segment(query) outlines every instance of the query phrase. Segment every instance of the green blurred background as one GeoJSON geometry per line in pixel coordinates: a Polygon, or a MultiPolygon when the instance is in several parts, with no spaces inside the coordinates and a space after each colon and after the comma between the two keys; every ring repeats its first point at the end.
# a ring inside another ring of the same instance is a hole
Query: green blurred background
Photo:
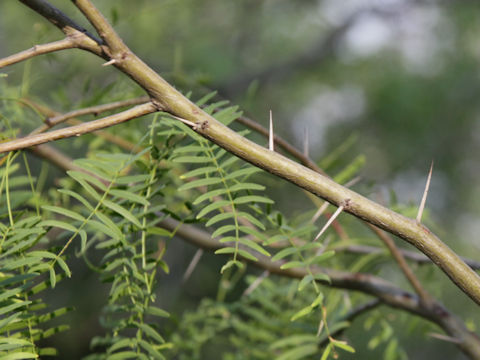
{"type": "MultiPolygon", "coordinates": [[[[346,153],[345,164],[358,154],[365,154],[366,161],[359,190],[371,198],[388,205],[396,201],[409,204],[419,204],[431,160],[436,161],[427,205],[433,228],[459,254],[480,260],[479,223],[480,207],[480,100],[480,5],[477,1],[337,0],[242,0],[236,1],[214,0],[103,0],[95,2],[113,24],[128,46],[169,81],[185,92],[191,90],[195,100],[211,89],[219,89],[219,95],[242,107],[247,115],[266,125],[269,109],[273,111],[276,133],[301,149],[308,133],[310,156],[318,161],[341,144],[353,143],[346,153]]],[[[21,94],[39,99],[60,112],[99,102],[105,88],[110,87],[113,99],[122,99],[122,93],[142,92],[111,68],[102,67],[100,60],[77,50],[48,55],[4,69],[9,85],[22,84],[21,94]]],[[[107,291],[79,262],[77,271],[79,284],[89,284],[90,291],[79,285],[74,293],[66,292],[51,301],[75,304],[77,311],[73,316],[77,329],[63,335],[62,352],[72,359],[88,352],[89,337],[102,331],[98,323],[95,303],[102,304],[103,299],[95,299],[107,291]]],[[[38,44],[63,38],[61,33],[18,1],[0,1],[0,58],[38,44]]],[[[201,265],[187,287],[178,283],[195,250],[181,243],[174,246],[170,260],[172,275],[161,280],[161,286],[170,290],[162,305],[179,313],[215,289],[219,277],[217,267],[201,265]]],[[[478,309],[437,270],[431,270],[438,282],[427,285],[453,311],[478,323],[478,309]]],[[[411,359],[437,358],[464,359],[453,346],[426,337],[414,339],[406,333],[403,343],[411,359]]],[[[290,185],[276,182],[273,192],[279,206],[291,212],[302,212],[305,198],[288,196],[290,185]]],[[[59,0],[51,2],[86,26],[85,21],[71,3],[59,0]]],[[[354,341],[358,348],[357,359],[380,358],[359,342],[354,341]]],[[[352,338],[366,336],[360,323],[348,335],[352,338]]],[[[223,262],[209,256],[203,263],[223,262]]]]}

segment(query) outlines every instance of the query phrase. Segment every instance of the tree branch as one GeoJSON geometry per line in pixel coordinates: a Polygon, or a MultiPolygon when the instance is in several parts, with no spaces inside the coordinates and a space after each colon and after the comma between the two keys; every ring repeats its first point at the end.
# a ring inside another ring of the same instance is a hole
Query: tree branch
{"type": "MultiPolygon", "coordinates": [[[[471,269],[446,245],[423,225],[370,200],[297,163],[248,140],[222,124],[203,111],[168,83],[127,48],[117,53],[113,52],[109,58],[115,60],[114,66],[126,74],[146,90],[159,110],[163,110],[179,118],[184,119],[195,124],[194,129],[200,134],[233,154],[258,167],[287,180],[337,206],[343,206],[345,211],[402,238],[416,247],[425,254],[449,276],[453,282],[478,304],[480,304],[480,277],[471,269]]],[[[94,5],[86,0],[75,2],[82,3],[90,8],[94,5]]],[[[88,19],[94,21],[107,21],[103,18],[88,19]]],[[[92,52],[98,49],[83,48],[92,52]]],[[[99,56],[105,57],[105,53],[98,53],[99,56]]]]}
{"type": "Polygon", "coordinates": [[[27,148],[33,146],[60,139],[76,136],[78,136],[121,123],[138,117],[152,113],[157,111],[156,106],[151,102],[138,106],[120,113],[97,120],[61,129],[39,134],[31,135],[0,144],[0,153],[27,148]]]}
{"type": "Polygon", "coordinates": [[[77,46],[73,40],[69,37],[64,38],[64,39],[49,43],[37,45],[31,48],[10,56],[0,59],[0,68],[17,63],[36,56],[61,50],[74,48],[77,46]]]}
{"type": "MultiPolygon", "coordinates": [[[[141,104],[148,102],[149,98],[147,96],[143,96],[137,98],[125,100],[84,108],[68,112],[63,114],[52,111],[48,112],[52,115],[49,115],[42,111],[47,117],[44,125],[34,130],[31,134],[36,134],[44,132],[52,127],[53,127],[70,119],[81,116],[91,114],[97,115],[103,112],[114,110],[119,108],[124,107],[141,104]]],[[[35,104],[29,100],[26,100],[34,106],[40,108],[35,104]]]]}
{"type": "MultiPolygon", "coordinates": [[[[439,302],[432,300],[432,304],[426,307],[421,299],[414,294],[405,291],[378,277],[369,274],[357,273],[351,273],[324,268],[311,269],[313,273],[320,273],[329,275],[331,283],[320,281],[323,285],[361,292],[375,297],[386,305],[417,315],[436,324],[450,336],[458,340],[457,346],[468,356],[473,359],[480,359],[480,338],[466,328],[462,321],[452,314],[439,302]]],[[[170,218],[160,222],[159,225],[192,244],[205,250],[214,251],[226,246],[218,241],[211,238],[210,234],[191,225],[183,224],[170,218]]],[[[287,277],[301,279],[308,274],[307,270],[300,268],[281,269],[282,262],[273,262],[266,256],[256,253],[257,261],[246,260],[255,266],[268,271],[269,273],[287,277]]]]}
{"type": "MultiPolygon", "coordinates": [[[[358,254],[380,254],[385,252],[384,249],[377,247],[362,245],[351,245],[347,246],[341,247],[335,249],[335,251],[344,251],[353,253],[358,254]]],[[[423,254],[401,249],[401,251],[404,257],[421,265],[426,264],[432,264],[430,259],[423,254]]],[[[467,258],[463,257],[462,258],[463,261],[474,270],[480,270],[480,262],[467,258]]]]}

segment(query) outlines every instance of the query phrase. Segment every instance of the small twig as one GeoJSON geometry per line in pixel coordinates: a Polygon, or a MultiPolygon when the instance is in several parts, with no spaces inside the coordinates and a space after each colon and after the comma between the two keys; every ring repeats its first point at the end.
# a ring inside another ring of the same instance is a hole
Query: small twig
{"type": "Polygon", "coordinates": [[[426,201],[430,184],[433,168],[434,163],[433,160],[432,161],[427,179],[426,185],[419,208],[418,213],[416,219],[418,223],[421,223],[421,220],[426,201]]]}
{"type": "Polygon", "coordinates": [[[105,18],[101,12],[95,7],[91,1],[87,0],[74,0],[73,2],[77,7],[84,15],[87,20],[91,23],[99,35],[102,39],[107,45],[112,52],[122,52],[128,50],[123,42],[113,28],[105,18]]]}
{"type": "MultiPolygon", "coordinates": [[[[337,253],[343,251],[352,253],[357,254],[363,254],[367,255],[372,254],[381,254],[386,252],[385,249],[377,247],[364,245],[351,245],[345,246],[338,247],[334,249],[337,253]]],[[[399,250],[405,258],[420,265],[428,264],[426,265],[432,265],[431,261],[428,257],[421,253],[416,252],[402,249],[399,250]]],[[[462,260],[474,270],[480,270],[480,262],[468,258],[462,257],[462,260]]]]}
{"type": "Polygon", "coordinates": [[[405,276],[412,286],[415,291],[419,296],[425,306],[430,306],[433,302],[432,298],[426,291],[423,287],[418,279],[408,265],[402,253],[396,246],[393,239],[385,232],[381,230],[377,227],[371,224],[367,223],[366,224],[388,248],[392,256],[405,276]]]}
{"type": "Polygon", "coordinates": [[[66,38],[57,41],[44,44],[36,45],[29,49],[23,51],[16,54],[11,55],[0,60],[0,68],[7,66],[44,54],[67,49],[75,48],[77,45],[73,42],[71,38],[67,36],[66,38]]]}
{"type": "Polygon", "coordinates": [[[195,253],[191,261],[184,274],[182,281],[185,283],[190,277],[194,270],[198,264],[204,252],[203,249],[198,249],[195,253]]]}
{"type": "Polygon", "coordinates": [[[45,133],[32,135],[17,139],[4,143],[0,144],[0,153],[22,149],[48,142],[80,135],[88,133],[111,126],[148,114],[152,113],[157,111],[157,107],[152,103],[150,102],[145,104],[137,106],[133,108],[120,113],[97,120],[66,128],[52,131],[45,133]]]}
{"type": "Polygon", "coordinates": [[[141,104],[148,102],[150,98],[147,96],[143,96],[137,98],[125,100],[84,108],[72,111],[62,114],[49,109],[48,113],[45,107],[41,106],[26,99],[27,102],[31,104],[47,116],[46,124],[34,130],[31,134],[36,134],[44,132],[50,128],[66,121],[66,120],[85,115],[92,114],[97,115],[104,112],[113,110],[124,107],[141,104]]]}

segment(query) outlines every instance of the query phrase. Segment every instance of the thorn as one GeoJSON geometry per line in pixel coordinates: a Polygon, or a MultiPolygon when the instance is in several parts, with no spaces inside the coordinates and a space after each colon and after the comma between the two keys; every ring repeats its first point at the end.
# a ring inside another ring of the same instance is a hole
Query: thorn
{"type": "Polygon", "coordinates": [[[321,320],[318,327],[317,333],[317,337],[320,336],[320,335],[322,331],[324,326],[324,322],[322,318],[321,320]]]}
{"type": "Polygon", "coordinates": [[[341,205],[335,212],[328,220],[326,224],[324,226],[320,231],[313,241],[316,241],[325,231],[344,209],[344,205],[341,205]]]}
{"type": "Polygon", "coordinates": [[[247,296],[253,292],[270,273],[268,270],[266,270],[243,292],[242,296],[247,296]]]}
{"type": "Polygon", "coordinates": [[[191,127],[192,127],[193,130],[196,130],[197,128],[197,124],[191,121],[184,119],[180,117],[178,117],[172,114],[168,114],[172,117],[178,120],[191,127]]]}
{"type": "Polygon", "coordinates": [[[182,281],[185,283],[190,277],[201,258],[203,254],[204,251],[202,249],[198,249],[194,255],[187,269],[184,274],[182,281]]]}
{"type": "Polygon", "coordinates": [[[357,176],[355,177],[348,182],[343,185],[344,187],[349,188],[355,185],[360,181],[362,180],[362,178],[361,176],[357,176]]]}
{"type": "Polygon", "coordinates": [[[421,223],[421,220],[427,197],[429,188],[430,186],[431,177],[432,175],[434,162],[432,160],[425,188],[421,202],[419,208],[416,220],[417,220],[418,223],[421,223]]]}
{"type": "Polygon", "coordinates": [[[314,215],[311,220],[312,224],[313,223],[321,216],[328,206],[329,204],[326,200],[320,207],[314,215]]]}
{"type": "Polygon", "coordinates": [[[459,344],[460,342],[460,340],[456,338],[448,336],[443,334],[433,333],[428,333],[427,335],[434,338],[448,342],[459,344]]]}
{"type": "Polygon", "coordinates": [[[106,62],[103,64],[101,65],[104,66],[108,66],[116,63],[116,59],[111,59],[110,61],[106,62]]]}
{"type": "Polygon", "coordinates": [[[269,150],[274,151],[274,140],[273,125],[273,121],[272,112],[270,109],[270,119],[269,136],[269,150]]]}
{"type": "Polygon", "coordinates": [[[306,126],[305,125],[304,132],[304,147],[303,152],[304,156],[308,158],[309,156],[309,145],[308,130],[306,126]]]}

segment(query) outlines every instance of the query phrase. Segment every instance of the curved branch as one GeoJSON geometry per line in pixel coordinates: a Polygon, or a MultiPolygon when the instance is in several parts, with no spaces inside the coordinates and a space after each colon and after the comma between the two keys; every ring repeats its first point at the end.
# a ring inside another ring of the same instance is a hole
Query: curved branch
{"type": "MultiPolygon", "coordinates": [[[[423,225],[376,203],[293,161],[248,140],[222,124],[206,113],[184,96],[128,49],[126,47],[117,53],[112,53],[110,58],[115,60],[114,66],[126,74],[148,92],[157,108],[195,124],[194,130],[203,136],[235,155],[316,195],[336,206],[343,206],[345,211],[402,238],[416,247],[425,254],[451,278],[454,283],[478,304],[480,304],[480,277],[461,260],[459,256],[423,225]]],[[[90,7],[94,6],[88,0],[81,0],[90,7]]],[[[83,48],[92,52],[98,49],[83,48]]],[[[107,21],[102,17],[95,21],[107,21]]],[[[97,55],[105,57],[104,52],[97,55]]]]}
{"type": "MultiPolygon", "coordinates": [[[[456,346],[472,359],[480,359],[480,338],[466,328],[462,321],[452,314],[441,304],[435,300],[428,306],[416,295],[403,290],[380,278],[373,275],[360,273],[351,273],[323,268],[317,268],[313,271],[328,275],[331,283],[321,282],[327,286],[361,292],[375,297],[386,305],[417,315],[438,325],[450,336],[457,340],[456,346]]],[[[213,252],[227,245],[211,238],[210,234],[191,225],[183,224],[170,218],[159,222],[160,226],[170,231],[196,246],[213,252]]],[[[301,279],[309,273],[302,268],[281,269],[281,262],[273,262],[267,257],[256,253],[257,261],[248,261],[253,265],[274,274],[287,277],[301,279]]]]}
{"type": "Polygon", "coordinates": [[[159,109],[151,102],[145,104],[137,106],[133,108],[120,113],[97,120],[61,129],[39,134],[31,135],[0,144],[0,153],[27,148],[33,146],[60,139],[77,136],[122,123],[123,122],[145,115],[155,112],[159,109]]]}
{"type": "MultiPolygon", "coordinates": [[[[44,132],[50,128],[53,127],[70,119],[81,116],[91,114],[97,115],[104,112],[117,109],[123,107],[134,105],[142,104],[148,102],[149,98],[147,96],[143,96],[137,98],[113,102],[111,103],[94,106],[76,110],[61,114],[56,112],[50,111],[50,115],[46,113],[47,117],[44,125],[34,130],[31,134],[36,134],[44,132]]],[[[29,103],[33,103],[27,99],[29,103]]],[[[38,107],[35,103],[34,106],[38,107]]]]}
{"type": "Polygon", "coordinates": [[[0,68],[17,63],[36,56],[57,51],[74,48],[76,47],[75,42],[69,37],[64,38],[64,39],[49,43],[37,45],[31,48],[10,56],[0,59],[0,68]]]}

